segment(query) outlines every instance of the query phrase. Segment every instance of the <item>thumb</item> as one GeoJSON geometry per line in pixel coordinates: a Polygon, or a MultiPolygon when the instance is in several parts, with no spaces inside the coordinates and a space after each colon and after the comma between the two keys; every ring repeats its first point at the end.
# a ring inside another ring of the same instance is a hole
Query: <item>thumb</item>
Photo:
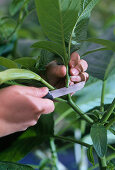
{"type": "Polygon", "coordinates": [[[48,92],[49,91],[47,87],[38,88],[34,87],[22,86],[14,86],[15,89],[16,87],[17,92],[18,90],[20,94],[34,96],[32,97],[37,97],[41,98],[45,96],[48,92]]]}

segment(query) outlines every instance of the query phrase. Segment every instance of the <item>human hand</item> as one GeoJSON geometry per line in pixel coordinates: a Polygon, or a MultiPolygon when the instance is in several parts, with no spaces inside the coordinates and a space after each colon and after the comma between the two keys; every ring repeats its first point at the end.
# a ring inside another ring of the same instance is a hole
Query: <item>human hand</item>
{"type": "Polygon", "coordinates": [[[21,131],[25,130],[30,126],[32,126],[36,124],[41,114],[46,114],[54,111],[54,105],[52,101],[48,99],[43,99],[42,97],[46,95],[48,92],[48,88],[44,87],[42,88],[38,88],[22,86],[11,86],[0,90],[0,137],[19,131],[21,131]]]}
{"type": "MultiPolygon", "coordinates": [[[[70,75],[71,76],[70,79],[69,85],[72,85],[78,83],[82,81],[87,81],[89,76],[88,73],[84,72],[87,70],[88,66],[88,65],[86,61],[82,59],[80,61],[80,57],[78,53],[74,52],[73,54],[72,52],[71,58],[69,63],[70,75]]],[[[54,61],[50,63],[47,68],[47,75],[50,85],[51,83],[54,87],[59,88],[63,87],[65,86],[66,76],[65,78],[66,74],[66,67],[63,65],[56,65],[58,64],[54,61]]]]}

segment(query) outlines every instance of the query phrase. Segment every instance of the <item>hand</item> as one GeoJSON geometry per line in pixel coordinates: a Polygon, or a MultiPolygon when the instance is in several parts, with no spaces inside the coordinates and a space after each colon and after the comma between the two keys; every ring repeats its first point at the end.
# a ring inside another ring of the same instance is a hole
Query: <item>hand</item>
{"type": "Polygon", "coordinates": [[[43,99],[42,97],[46,95],[48,93],[48,89],[46,87],[42,88],[38,88],[22,86],[11,86],[0,90],[0,136],[4,136],[15,132],[20,131],[26,130],[29,126],[32,126],[36,124],[41,114],[46,114],[54,111],[54,105],[52,101],[47,99],[43,99]]]}
{"type": "MultiPolygon", "coordinates": [[[[87,70],[88,66],[87,62],[86,61],[82,59],[80,61],[80,57],[78,53],[74,52],[73,54],[72,52],[71,58],[69,63],[70,75],[70,80],[69,84],[72,85],[82,81],[87,81],[89,76],[85,71],[87,70]]],[[[63,65],[56,65],[58,64],[54,61],[50,63],[47,68],[47,75],[50,85],[51,83],[54,87],[59,88],[60,88],[65,86],[66,77],[65,79],[66,71],[66,67],[63,65]]]]}

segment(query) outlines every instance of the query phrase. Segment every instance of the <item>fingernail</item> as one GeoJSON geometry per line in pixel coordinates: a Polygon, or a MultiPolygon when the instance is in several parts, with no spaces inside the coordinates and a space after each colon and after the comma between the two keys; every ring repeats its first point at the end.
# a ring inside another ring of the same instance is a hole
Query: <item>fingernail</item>
{"type": "Polygon", "coordinates": [[[78,75],[79,73],[80,72],[76,69],[74,68],[71,70],[73,75],[78,75]]]}

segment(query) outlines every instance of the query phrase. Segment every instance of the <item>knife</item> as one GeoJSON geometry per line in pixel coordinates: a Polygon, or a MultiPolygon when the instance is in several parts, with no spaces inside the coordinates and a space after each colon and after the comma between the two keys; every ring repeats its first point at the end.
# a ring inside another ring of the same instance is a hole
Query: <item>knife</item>
{"type": "Polygon", "coordinates": [[[84,87],[85,83],[85,81],[82,81],[82,82],[72,85],[67,88],[66,87],[54,90],[48,92],[48,94],[42,98],[46,98],[52,100],[54,99],[68,94],[79,91],[80,90],[84,87]]]}

